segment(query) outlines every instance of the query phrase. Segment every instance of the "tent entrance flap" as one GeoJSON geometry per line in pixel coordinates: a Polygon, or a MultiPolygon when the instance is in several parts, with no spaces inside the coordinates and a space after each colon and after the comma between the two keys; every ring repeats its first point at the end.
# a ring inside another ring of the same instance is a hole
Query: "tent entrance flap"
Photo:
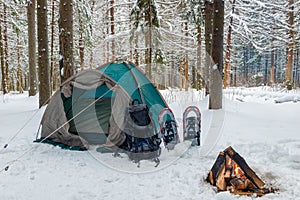
{"type": "Polygon", "coordinates": [[[70,125],[69,132],[74,133],[72,134],[81,133],[97,133],[108,134],[109,130],[109,120],[111,116],[111,99],[109,98],[103,98],[96,102],[95,102],[94,106],[86,107],[95,101],[95,99],[82,99],[74,104],[73,105],[73,116],[75,116],[84,109],[86,109],[75,118],[70,121],[70,125]]]}
{"type": "Polygon", "coordinates": [[[72,96],[68,98],[63,97],[64,102],[64,106],[66,114],[68,120],[72,119],[69,123],[69,132],[76,135],[79,135],[88,142],[92,144],[104,144],[109,131],[109,124],[111,113],[112,102],[114,98],[114,92],[108,92],[109,90],[106,85],[102,85],[95,89],[88,90],[84,90],[74,87],[72,90],[72,96]],[[106,93],[102,99],[96,99],[100,97],[106,93]]]}

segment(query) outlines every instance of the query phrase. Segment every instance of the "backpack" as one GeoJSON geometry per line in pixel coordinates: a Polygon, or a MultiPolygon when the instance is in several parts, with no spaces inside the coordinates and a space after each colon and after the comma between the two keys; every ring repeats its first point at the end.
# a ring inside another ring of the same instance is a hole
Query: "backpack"
{"type": "Polygon", "coordinates": [[[134,123],[138,125],[139,126],[146,126],[150,124],[151,123],[151,119],[149,115],[149,111],[148,107],[144,104],[142,104],[136,99],[134,99],[131,106],[128,107],[128,111],[130,116],[134,123]],[[134,103],[137,102],[137,104],[134,103]]]}
{"type": "Polygon", "coordinates": [[[151,120],[148,107],[144,104],[142,104],[136,99],[131,102],[133,103],[127,108],[127,114],[124,118],[125,122],[125,126],[123,132],[125,134],[126,138],[124,142],[120,147],[122,149],[128,154],[129,159],[137,163],[141,160],[152,160],[158,164],[160,163],[158,158],[161,152],[160,143],[161,145],[161,140],[155,132],[153,123],[151,120]],[[137,104],[134,103],[137,102],[137,104]]]}

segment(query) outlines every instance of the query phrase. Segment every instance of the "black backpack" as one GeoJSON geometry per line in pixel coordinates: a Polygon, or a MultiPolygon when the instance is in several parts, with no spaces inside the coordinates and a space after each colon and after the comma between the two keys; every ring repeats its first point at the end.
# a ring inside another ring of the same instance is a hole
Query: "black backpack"
{"type": "Polygon", "coordinates": [[[155,132],[153,123],[151,120],[149,110],[145,104],[141,104],[136,98],[132,103],[127,109],[127,114],[124,119],[125,121],[125,127],[123,131],[126,137],[125,142],[119,148],[123,149],[130,159],[137,163],[141,160],[152,160],[157,163],[156,167],[159,163],[159,159],[158,158],[161,152],[160,143],[161,145],[161,140],[155,132]]]}
{"type": "Polygon", "coordinates": [[[128,108],[128,112],[132,120],[136,125],[141,126],[146,126],[150,124],[151,123],[151,119],[149,114],[149,110],[147,106],[148,105],[142,104],[136,99],[134,101],[133,99],[132,106],[131,104],[128,108]],[[137,102],[137,104],[134,103],[137,102]]]}

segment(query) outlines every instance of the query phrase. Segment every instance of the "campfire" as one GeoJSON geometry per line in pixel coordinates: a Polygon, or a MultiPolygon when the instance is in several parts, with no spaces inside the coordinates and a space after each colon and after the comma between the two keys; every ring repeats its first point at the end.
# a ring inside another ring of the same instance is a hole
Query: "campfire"
{"type": "Polygon", "coordinates": [[[263,195],[271,192],[271,189],[264,188],[265,184],[248,165],[244,159],[240,155],[234,151],[234,149],[230,146],[220,153],[210,171],[206,180],[212,185],[217,187],[218,191],[229,191],[234,194],[263,196],[263,195]]]}

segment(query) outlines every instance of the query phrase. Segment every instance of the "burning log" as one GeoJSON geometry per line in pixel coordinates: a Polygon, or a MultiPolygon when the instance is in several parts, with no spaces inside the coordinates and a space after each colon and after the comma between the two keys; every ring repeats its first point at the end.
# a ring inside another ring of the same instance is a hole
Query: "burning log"
{"type": "Polygon", "coordinates": [[[235,177],[237,178],[232,178],[230,181],[231,185],[236,189],[239,190],[243,190],[247,188],[246,181],[245,181],[240,178],[239,178],[235,177]]]}
{"type": "Polygon", "coordinates": [[[236,153],[232,147],[227,147],[224,151],[220,152],[215,162],[208,175],[206,180],[212,185],[217,187],[218,191],[224,191],[229,190],[232,194],[251,195],[256,194],[257,196],[261,196],[265,194],[271,192],[267,189],[263,188],[265,184],[248,165],[244,159],[237,152],[236,153]]]}
{"type": "Polygon", "coordinates": [[[225,148],[225,153],[233,160],[234,160],[237,165],[241,168],[247,178],[253,182],[257,188],[261,189],[265,184],[255,173],[248,165],[244,159],[237,153],[235,152],[231,146],[226,149],[225,148]]]}
{"type": "Polygon", "coordinates": [[[209,173],[209,175],[207,179],[208,183],[209,181],[211,185],[215,185],[216,183],[217,177],[219,176],[220,170],[221,169],[223,164],[225,164],[225,156],[224,152],[220,152],[220,153],[215,162],[212,168],[209,173]]]}

